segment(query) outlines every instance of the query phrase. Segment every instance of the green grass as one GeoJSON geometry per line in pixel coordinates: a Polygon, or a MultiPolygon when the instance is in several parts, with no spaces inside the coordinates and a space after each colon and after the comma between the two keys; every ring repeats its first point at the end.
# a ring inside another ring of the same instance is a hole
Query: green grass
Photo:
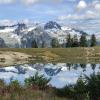
{"type": "Polygon", "coordinates": [[[77,48],[25,48],[27,49],[22,48],[18,49],[19,48],[6,48],[0,49],[0,51],[9,51],[20,52],[28,54],[32,56],[30,60],[30,61],[34,63],[37,62],[45,62],[43,63],[51,62],[55,63],[59,62],[64,63],[68,62],[71,63],[100,63],[100,47],[89,48],[85,48],[79,47],[77,48]]]}

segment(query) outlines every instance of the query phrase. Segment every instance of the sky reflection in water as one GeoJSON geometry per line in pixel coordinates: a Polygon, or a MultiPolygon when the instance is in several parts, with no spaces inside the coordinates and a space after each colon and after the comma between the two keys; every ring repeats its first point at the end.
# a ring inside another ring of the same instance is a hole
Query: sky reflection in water
{"type": "Polygon", "coordinates": [[[96,72],[100,72],[100,64],[71,64],[61,63],[55,64],[49,63],[47,64],[38,63],[34,64],[29,64],[19,65],[6,67],[0,68],[0,79],[3,79],[7,84],[9,83],[11,79],[18,80],[21,84],[25,84],[24,83],[25,78],[27,78],[34,75],[37,71],[39,74],[43,74],[46,76],[44,77],[50,78],[50,77],[52,78],[50,82],[51,85],[59,88],[63,87],[68,84],[75,84],[77,80],[80,76],[85,74],[88,75],[92,74],[93,72],[98,73],[96,72]]]}

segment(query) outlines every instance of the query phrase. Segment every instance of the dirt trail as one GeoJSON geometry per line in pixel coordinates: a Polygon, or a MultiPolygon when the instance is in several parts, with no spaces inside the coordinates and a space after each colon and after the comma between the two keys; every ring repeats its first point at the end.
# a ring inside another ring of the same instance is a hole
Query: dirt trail
{"type": "Polygon", "coordinates": [[[0,65],[2,66],[7,65],[11,65],[23,62],[24,62],[28,61],[26,60],[31,56],[23,53],[16,52],[8,51],[10,52],[6,52],[0,51],[0,65]]]}

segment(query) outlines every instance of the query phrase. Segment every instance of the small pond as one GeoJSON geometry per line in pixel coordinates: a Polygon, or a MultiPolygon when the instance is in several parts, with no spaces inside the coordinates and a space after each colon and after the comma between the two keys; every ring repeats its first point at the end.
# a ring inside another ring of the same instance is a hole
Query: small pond
{"type": "Polygon", "coordinates": [[[76,64],[64,63],[60,63],[54,64],[50,63],[44,64],[40,63],[37,63],[33,64],[28,64],[18,65],[6,67],[2,67],[1,65],[0,72],[0,79],[3,79],[8,85],[9,83],[12,79],[14,80],[18,80],[23,86],[25,78],[29,78],[31,76],[35,75],[36,71],[37,72],[40,74],[45,74],[43,75],[47,78],[51,78],[51,80],[49,84],[50,84],[55,87],[60,88],[64,87],[65,85],[74,84],[78,81],[77,80],[79,77],[84,75],[84,74],[89,76],[89,75],[93,73],[97,73],[100,72],[100,64],[76,64]]]}

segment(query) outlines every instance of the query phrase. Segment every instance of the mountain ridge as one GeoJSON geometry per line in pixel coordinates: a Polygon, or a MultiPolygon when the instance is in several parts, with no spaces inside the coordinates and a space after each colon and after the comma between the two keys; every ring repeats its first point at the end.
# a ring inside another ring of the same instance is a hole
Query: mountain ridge
{"type": "Polygon", "coordinates": [[[34,39],[37,43],[39,48],[40,47],[41,47],[43,42],[45,43],[45,47],[51,47],[51,41],[53,38],[57,38],[60,44],[62,44],[66,42],[66,38],[68,34],[72,34],[70,35],[73,36],[76,34],[78,37],[78,39],[81,35],[82,34],[86,34],[87,36],[89,35],[85,32],[81,30],[75,29],[70,27],[64,26],[66,25],[61,25],[56,22],[52,21],[50,21],[48,22],[43,24],[41,23],[38,24],[38,23],[28,26],[27,24],[21,23],[16,24],[9,26],[0,26],[1,27],[0,30],[0,37],[4,42],[5,45],[6,43],[6,47],[15,48],[31,48],[31,44],[34,39]]]}

